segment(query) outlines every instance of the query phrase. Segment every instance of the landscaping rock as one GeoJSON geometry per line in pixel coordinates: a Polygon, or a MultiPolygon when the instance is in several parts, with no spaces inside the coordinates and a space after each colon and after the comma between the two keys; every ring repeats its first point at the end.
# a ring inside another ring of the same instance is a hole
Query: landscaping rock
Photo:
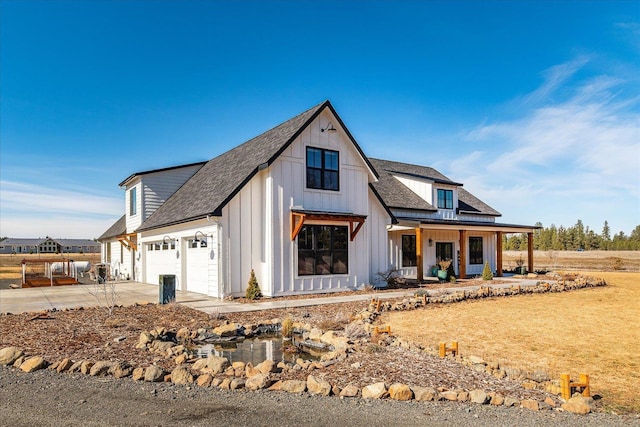
{"type": "Polygon", "coordinates": [[[487,403],[489,399],[489,397],[483,390],[479,390],[477,389],[470,392],[470,400],[472,403],[483,404],[487,403]]]}
{"type": "Polygon", "coordinates": [[[439,393],[435,389],[430,387],[426,387],[414,386],[412,389],[416,401],[431,401],[435,400],[439,393]]]}
{"type": "Polygon", "coordinates": [[[469,392],[462,390],[464,391],[459,391],[457,397],[457,401],[462,402],[466,402],[470,400],[469,392]]]}
{"type": "Polygon", "coordinates": [[[307,389],[310,394],[325,396],[328,396],[331,392],[331,387],[330,383],[325,380],[321,378],[317,378],[312,375],[308,375],[306,383],[307,389]]]}
{"type": "Polygon", "coordinates": [[[132,375],[132,379],[135,381],[143,380],[145,377],[145,368],[139,367],[134,369],[133,370],[132,375]]]}
{"type": "Polygon", "coordinates": [[[521,407],[527,409],[534,411],[539,411],[539,405],[537,401],[535,400],[530,399],[526,399],[526,400],[521,401],[521,407]]]}
{"type": "Polygon", "coordinates": [[[341,397],[358,397],[360,394],[360,389],[356,386],[352,384],[348,384],[344,389],[342,389],[339,395],[341,397]]]}
{"type": "Polygon", "coordinates": [[[390,386],[388,391],[389,393],[389,397],[394,400],[405,401],[411,400],[414,395],[409,386],[399,383],[395,383],[390,386]]]}
{"type": "Polygon", "coordinates": [[[107,375],[109,371],[113,364],[109,361],[99,361],[93,365],[90,370],[89,373],[90,376],[102,376],[107,375]]]}
{"type": "Polygon", "coordinates": [[[231,380],[230,387],[231,390],[235,390],[243,388],[245,384],[245,382],[243,379],[239,378],[235,378],[231,380]]]}
{"type": "Polygon", "coordinates": [[[84,362],[83,360],[80,366],[80,372],[83,374],[88,375],[90,372],[94,364],[94,362],[86,360],[84,362]]]}
{"type": "Polygon", "coordinates": [[[230,388],[231,380],[232,379],[228,377],[224,379],[223,379],[219,386],[222,389],[229,390],[230,388]]]}
{"type": "Polygon", "coordinates": [[[260,373],[249,378],[245,382],[245,386],[248,390],[255,391],[261,389],[267,388],[271,383],[269,374],[260,373]]]}
{"type": "Polygon", "coordinates": [[[144,374],[144,381],[149,382],[159,382],[163,381],[165,373],[162,369],[157,366],[153,365],[146,368],[144,374]]]}
{"type": "Polygon", "coordinates": [[[255,368],[262,373],[272,373],[277,371],[277,367],[275,362],[271,360],[266,360],[255,366],[255,368]]]}
{"type": "Polygon", "coordinates": [[[451,401],[457,401],[458,393],[458,392],[450,390],[448,390],[440,393],[441,396],[445,399],[451,401]]]}
{"type": "Polygon", "coordinates": [[[227,358],[213,355],[212,355],[207,358],[206,367],[211,369],[211,373],[215,374],[224,372],[224,371],[229,365],[227,358]]]}
{"type": "Polygon", "coordinates": [[[302,393],[307,390],[307,382],[299,380],[286,380],[282,381],[279,390],[291,393],[302,393]]]}
{"type": "Polygon", "coordinates": [[[64,372],[70,369],[73,364],[73,362],[68,358],[64,358],[58,365],[55,370],[59,373],[60,373],[64,372]]]}
{"type": "Polygon", "coordinates": [[[379,382],[367,386],[362,389],[362,398],[369,399],[380,399],[386,396],[388,392],[385,386],[384,382],[379,382]]]}
{"type": "Polygon", "coordinates": [[[109,373],[116,378],[123,378],[132,375],[133,367],[126,362],[117,362],[112,364],[111,368],[109,369],[109,373]]]}
{"type": "Polygon", "coordinates": [[[518,399],[508,396],[506,396],[503,405],[506,407],[520,406],[520,402],[518,399]]]}
{"type": "Polygon", "coordinates": [[[209,387],[211,384],[213,378],[211,374],[206,373],[199,376],[198,377],[196,381],[196,384],[201,387],[209,387]]]}
{"type": "Polygon", "coordinates": [[[177,366],[171,373],[171,382],[175,384],[180,384],[184,385],[189,384],[193,382],[193,377],[187,368],[183,366],[177,366]]]}
{"type": "Polygon", "coordinates": [[[21,364],[19,368],[23,371],[27,373],[42,369],[46,367],[46,362],[44,358],[40,356],[34,356],[27,359],[21,364]]]}
{"type": "Polygon", "coordinates": [[[497,393],[494,393],[490,400],[490,404],[496,406],[500,406],[504,404],[505,400],[505,399],[501,394],[497,393]]]}
{"type": "Polygon", "coordinates": [[[239,326],[234,323],[230,323],[219,326],[213,329],[213,333],[220,336],[221,337],[233,337],[237,335],[238,327],[239,326]]]}
{"type": "Polygon", "coordinates": [[[561,405],[561,408],[566,411],[578,414],[586,414],[590,413],[592,409],[591,404],[594,400],[591,398],[586,398],[579,395],[575,395],[565,403],[561,405]]]}
{"type": "Polygon", "coordinates": [[[17,359],[23,356],[25,354],[19,348],[15,347],[5,347],[0,350],[0,365],[11,365],[15,363],[17,359]]]}

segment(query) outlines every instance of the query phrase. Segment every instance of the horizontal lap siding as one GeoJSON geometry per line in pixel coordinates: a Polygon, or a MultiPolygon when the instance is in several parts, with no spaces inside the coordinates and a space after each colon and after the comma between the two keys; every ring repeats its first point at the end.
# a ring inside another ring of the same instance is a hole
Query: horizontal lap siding
{"type": "Polygon", "coordinates": [[[188,167],[148,174],[142,177],[142,184],[144,195],[144,221],[163,203],[189,179],[193,176],[200,166],[188,167]]]}

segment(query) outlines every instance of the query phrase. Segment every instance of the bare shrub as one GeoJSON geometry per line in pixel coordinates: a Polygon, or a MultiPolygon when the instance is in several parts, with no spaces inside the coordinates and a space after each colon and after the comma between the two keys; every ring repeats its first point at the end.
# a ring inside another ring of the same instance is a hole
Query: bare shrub
{"type": "Polygon", "coordinates": [[[98,279],[93,285],[93,288],[88,290],[89,294],[95,298],[98,304],[98,306],[103,307],[107,310],[109,316],[111,316],[119,298],[119,296],[116,291],[116,283],[98,279]]]}
{"type": "Polygon", "coordinates": [[[292,336],[293,332],[293,323],[292,318],[288,317],[282,321],[282,332],[281,332],[283,336],[288,338],[292,336]]]}
{"type": "Polygon", "coordinates": [[[319,322],[318,327],[324,331],[333,330],[343,330],[350,321],[349,316],[341,312],[337,312],[333,318],[325,319],[319,322]]]}

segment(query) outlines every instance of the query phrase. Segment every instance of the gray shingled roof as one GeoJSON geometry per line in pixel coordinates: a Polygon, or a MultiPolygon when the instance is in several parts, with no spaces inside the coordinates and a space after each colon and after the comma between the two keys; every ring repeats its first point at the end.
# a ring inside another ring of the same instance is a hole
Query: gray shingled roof
{"type": "Polygon", "coordinates": [[[106,240],[126,233],[126,215],[124,215],[120,218],[108,229],[98,238],[98,241],[106,240]]]}
{"type": "Polygon", "coordinates": [[[453,181],[433,168],[392,161],[370,158],[369,160],[380,174],[380,180],[376,183],[372,184],[386,205],[392,208],[431,211],[437,211],[435,207],[428,203],[394,177],[393,174],[400,174],[428,179],[438,183],[459,186],[458,191],[459,207],[461,212],[482,215],[500,216],[501,214],[462,188],[462,184],[453,181]]]}
{"type": "Polygon", "coordinates": [[[388,168],[396,164],[401,165],[400,163],[370,158],[370,161],[378,172],[380,176],[378,182],[372,183],[371,185],[389,208],[394,208],[429,211],[436,211],[438,210],[398,180],[394,178],[388,168]]]}
{"type": "Polygon", "coordinates": [[[220,216],[223,208],[262,167],[270,165],[325,108],[330,109],[364,159],[375,173],[368,160],[329,102],[325,101],[266,132],[209,161],[145,221],[137,231],[142,231],[189,221],[206,217],[207,215],[220,216]]]}
{"type": "Polygon", "coordinates": [[[136,172],[132,174],[122,181],[119,185],[120,187],[124,186],[127,182],[137,176],[166,171],[178,169],[187,167],[196,166],[201,166],[207,163],[205,160],[201,162],[197,162],[193,163],[174,166],[151,170],[136,172]]]}

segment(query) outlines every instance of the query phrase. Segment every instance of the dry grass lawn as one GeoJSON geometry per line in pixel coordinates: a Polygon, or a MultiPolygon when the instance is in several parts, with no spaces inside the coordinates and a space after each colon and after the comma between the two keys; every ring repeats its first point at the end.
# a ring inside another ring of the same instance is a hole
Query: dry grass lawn
{"type": "Polygon", "coordinates": [[[610,286],[557,294],[540,294],[464,302],[456,304],[433,306],[420,310],[386,313],[381,320],[397,334],[428,346],[436,346],[439,341],[459,341],[461,354],[482,356],[489,361],[499,361],[507,366],[531,370],[544,369],[557,379],[561,372],[570,372],[574,378],[581,372],[591,375],[592,394],[602,395],[605,408],[619,413],[640,412],[640,329],[638,319],[640,304],[640,273],[603,272],[588,274],[604,278],[610,286]]]}

